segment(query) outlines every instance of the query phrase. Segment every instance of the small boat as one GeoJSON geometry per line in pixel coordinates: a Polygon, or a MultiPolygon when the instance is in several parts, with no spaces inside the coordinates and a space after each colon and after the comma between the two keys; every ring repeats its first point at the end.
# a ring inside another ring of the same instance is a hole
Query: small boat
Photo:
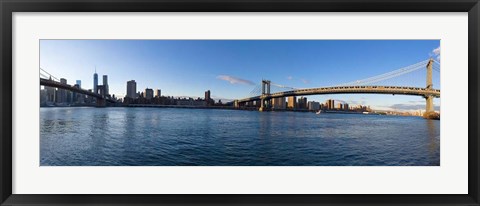
{"type": "Polygon", "coordinates": [[[369,114],[369,112],[363,112],[363,114],[369,114]]]}
{"type": "Polygon", "coordinates": [[[321,110],[320,110],[316,112],[317,115],[321,113],[321,110]]]}

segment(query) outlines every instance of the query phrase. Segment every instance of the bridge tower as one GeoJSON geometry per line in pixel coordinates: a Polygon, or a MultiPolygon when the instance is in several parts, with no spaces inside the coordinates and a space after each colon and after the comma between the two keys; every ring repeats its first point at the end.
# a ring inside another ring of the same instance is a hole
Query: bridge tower
{"type": "Polygon", "coordinates": [[[234,108],[238,109],[240,107],[239,102],[238,100],[234,100],[234,108]]]}
{"type": "Polygon", "coordinates": [[[271,107],[270,89],[271,81],[267,80],[262,80],[262,93],[260,97],[261,98],[261,102],[260,106],[259,111],[268,111],[271,107]]]}
{"type": "MultiPolygon", "coordinates": [[[[431,57],[426,67],[427,71],[426,82],[426,89],[429,90],[433,90],[432,75],[432,67],[434,62],[432,58],[431,57]]],[[[429,118],[431,116],[435,113],[434,111],[433,98],[435,98],[431,95],[427,95],[425,96],[426,102],[426,110],[424,116],[425,118],[429,118]]]]}

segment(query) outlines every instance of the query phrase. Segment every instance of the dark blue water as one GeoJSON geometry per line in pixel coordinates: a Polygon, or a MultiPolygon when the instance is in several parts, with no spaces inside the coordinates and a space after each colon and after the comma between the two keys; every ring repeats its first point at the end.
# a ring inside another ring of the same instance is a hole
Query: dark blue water
{"type": "Polygon", "coordinates": [[[418,117],[383,116],[354,114],[321,114],[293,112],[265,112],[207,109],[143,108],[40,108],[40,162],[41,166],[58,165],[143,165],[168,166],[166,165],[257,166],[298,166],[302,165],[319,166],[334,166],[353,165],[364,166],[411,165],[440,165],[439,141],[440,131],[440,121],[428,120],[418,117]]]}

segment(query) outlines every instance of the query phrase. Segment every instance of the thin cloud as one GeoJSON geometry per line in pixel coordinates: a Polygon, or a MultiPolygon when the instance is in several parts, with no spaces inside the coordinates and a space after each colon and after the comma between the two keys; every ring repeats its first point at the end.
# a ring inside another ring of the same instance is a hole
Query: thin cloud
{"type": "Polygon", "coordinates": [[[359,101],[355,100],[351,100],[347,102],[351,105],[366,105],[366,101],[359,101]]]}
{"type": "Polygon", "coordinates": [[[239,84],[250,85],[254,85],[256,84],[251,81],[235,77],[226,75],[220,75],[216,77],[218,79],[230,82],[230,84],[239,84]]]}
{"type": "Polygon", "coordinates": [[[432,50],[432,53],[431,51],[430,56],[434,57],[439,61],[440,61],[441,51],[440,46],[432,50]]]}
{"type": "MultiPolygon", "coordinates": [[[[394,104],[390,106],[391,109],[398,110],[425,110],[425,104],[394,104]]],[[[440,110],[440,106],[435,105],[434,108],[436,111],[440,110]]]]}
{"type": "Polygon", "coordinates": [[[440,47],[441,46],[438,47],[432,51],[434,54],[435,55],[440,55],[440,50],[441,52],[440,47]]]}
{"type": "Polygon", "coordinates": [[[311,81],[301,78],[295,78],[292,76],[287,76],[286,79],[290,81],[296,79],[294,80],[299,80],[305,84],[311,83],[309,82],[311,81]]]}

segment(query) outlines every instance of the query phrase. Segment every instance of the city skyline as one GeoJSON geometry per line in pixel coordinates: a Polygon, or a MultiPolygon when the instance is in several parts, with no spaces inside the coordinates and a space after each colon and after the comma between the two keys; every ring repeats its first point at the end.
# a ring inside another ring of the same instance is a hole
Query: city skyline
{"type": "MultiPolygon", "coordinates": [[[[107,68],[105,72],[98,66],[93,66],[99,76],[108,75],[108,92],[120,98],[127,96],[127,81],[135,80],[137,91],[142,91],[146,88],[160,89],[163,96],[180,96],[201,97],[206,90],[212,90],[212,99],[226,99],[231,100],[245,97],[263,77],[282,84],[298,88],[330,86],[388,72],[431,57],[436,58],[440,57],[438,40],[378,41],[320,41],[316,40],[300,41],[279,41],[265,40],[259,41],[236,40],[220,41],[168,40],[164,41],[142,40],[41,40],[41,67],[56,75],[61,72],[58,78],[66,78],[71,85],[77,80],[81,80],[83,88],[93,87],[93,71],[90,75],[90,79],[86,78],[87,69],[57,69],[62,65],[72,68],[82,67],[91,62],[96,62],[107,68]],[[139,69],[123,69],[122,62],[127,65],[136,65],[129,61],[138,61],[139,69]],[[62,60],[58,60],[51,52],[62,49],[62,60]],[[259,67],[264,65],[265,69],[237,69],[247,65],[259,67]],[[152,66],[165,62],[173,69],[152,66]],[[155,55],[163,52],[164,56],[158,57],[163,60],[158,62],[155,55]],[[347,54],[352,51],[356,54],[346,57],[338,54],[347,54]],[[311,68],[309,69],[288,69],[298,67],[311,68]],[[234,69],[217,69],[229,66],[234,69]],[[278,69],[267,68],[268,64],[278,69]],[[364,53],[355,52],[362,48],[364,53]],[[101,52],[111,52],[108,56],[101,52]],[[312,69],[317,66],[325,69],[312,69]],[[84,55],[86,51],[94,54],[84,55]],[[319,54],[312,55],[317,49],[319,54]],[[257,59],[254,63],[247,60],[257,59]],[[355,66],[361,69],[350,69],[355,66]],[[378,58],[376,62],[371,56],[378,58]],[[331,53],[324,53],[327,49],[331,53]],[[209,66],[218,68],[205,68],[209,66]],[[68,53],[63,56],[63,51],[68,53]],[[138,50],[144,53],[138,54],[138,50]]],[[[424,100],[418,97],[382,95],[373,94],[365,95],[352,94],[352,95],[322,95],[309,96],[313,101],[323,102],[327,99],[334,99],[354,105],[371,105],[374,109],[417,110],[424,107],[424,100]]],[[[410,86],[425,87],[425,80],[420,78],[410,86]]],[[[434,88],[440,88],[439,79],[434,79],[434,88]]],[[[440,106],[440,100],[435,100],[436,109],[440,106]]]]}

